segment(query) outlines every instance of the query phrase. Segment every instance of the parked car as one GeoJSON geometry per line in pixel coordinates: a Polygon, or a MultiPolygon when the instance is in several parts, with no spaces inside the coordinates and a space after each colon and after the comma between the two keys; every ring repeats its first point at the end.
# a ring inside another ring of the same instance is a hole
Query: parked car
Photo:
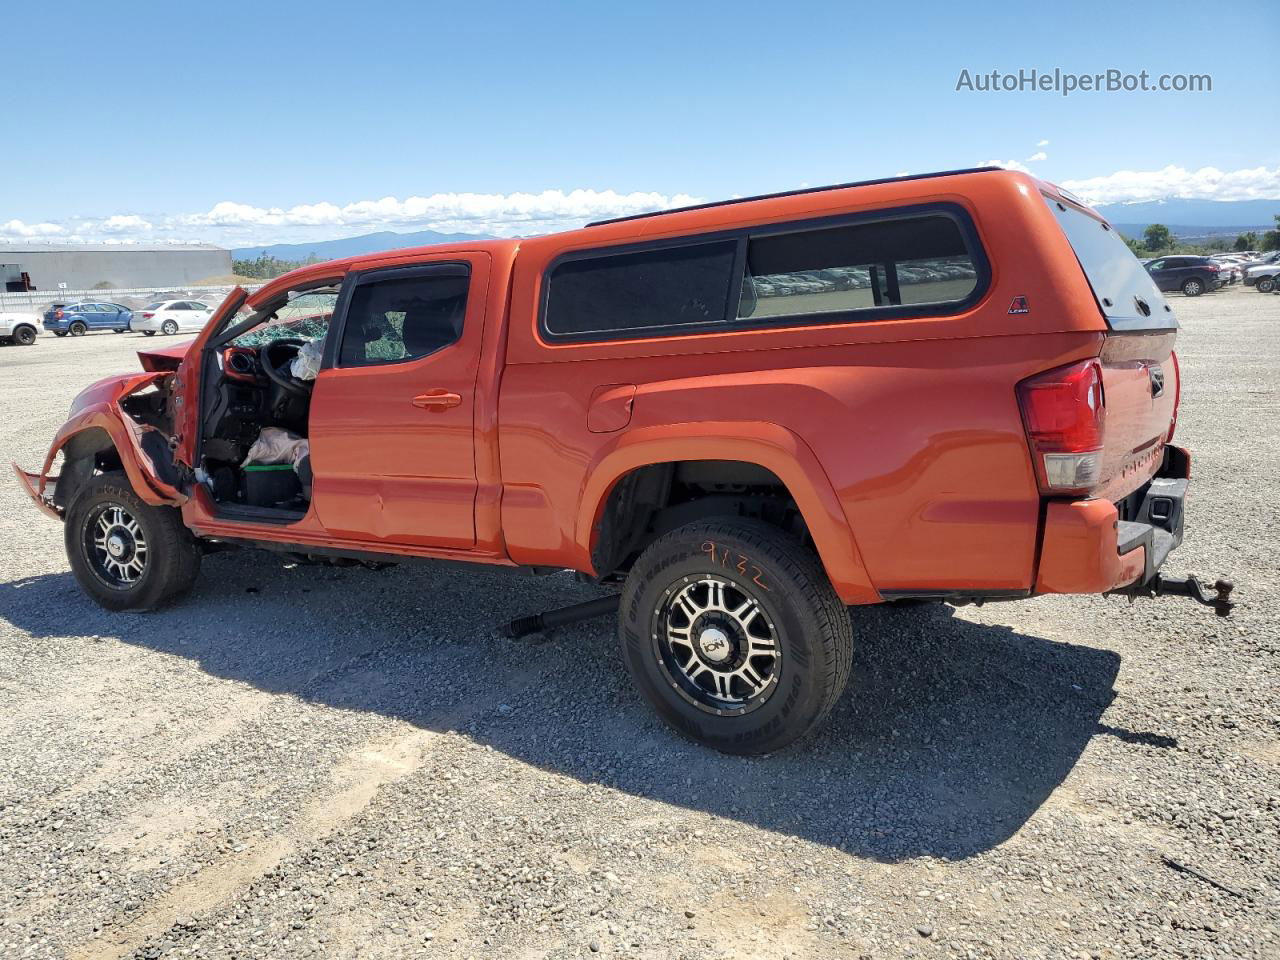
{"type": "Polygon", "coordinates": [[[1253,264],[1245,268],[1243,281],[1246,286],[1254,286],[1258,292],[1265,293],[1272,292],[1277,286],[1276,282],[1277,276],[1280,272],[1280,250],[1262,256],[1253,264]]]}
{"type": "Polygon", "coordinates": [[[128,330],[132,314],[129,308],[113,302],[94,301],[65,304],[53,304],[43,315],[44,328],[58,336],[81,336],[91,331],[109,329],[116,333],[123,333],[128,330]]]}
{"type": "MultiPolygon", "coordinates": [[[[1054,594],[1192,595],[1226,614],[1228,585],[1202,596],[1199,582],[1160,573],[1181,538],[1191,454],[1173,444],[1181,388],[1174,314],[1114,228],[1054,186],[1018,172],[985,169],[811,190],[606,221],[562,234],[384,252],[300,268],[249,294],[237,288],[192,343],[139,353],[144,372],[102,379],[78,395],[39,472],[17,474],[39,510],[61,521],[70,565],[83,591],[106,609],[148,609],[180,597],[195,583],[203,551],[249,544],[304,559],[388,562],[431,557],[534,570],[572,569],[606,589],[599,599],[510,624],[511,634],[617,611],[621,659],[658,714],[687,737],[729,753],[768,753],[817,728],[838,700],[851,672],[854,623],[847,607],[903,600],[991,601],[1054,594]],[[793,298],[758,316],[743,275],[797,276],[870,252],[887,281],[875,303],[832,309],[828,298],[793,298]],[[970,285],[925,284],[902,297],[895,265],[944,258],[971,263],[970,285]]],[[[413,597],[427,620],[440,597],[413,597]]]]}
{"type": "Polygon", "coordinates": [[[1146,268],[1160,290],[1164,292],[1179,290],[1188,297],[1199,296],[1205,292],[1217,289],[1224,285],[1226,279],[1219,264],[1207,257],[1202,256],[1170,255],[1158,258],[1146,264],[1146,268]]]}
{"type": "Polygon", "coordinates": [[[34,345],[42,324],[39,315],[34,313],[14,312],[0,312],[0,343],[7,343],[19,345],[34,345]]]}
{"type": "Polygon", "coordinates": [[[207,324],[212,315],[213,309],[210,305],[202,301],[186,300],[167,300],[154,302],[135,314],[131,329],[152,337],[158,332],[167,335],[172,335],[182,331],[201,330],[207,324]]]}
{"type": "Polygon", "coordinates": [[[1223,286],[1227,286],[1241,281],[1243,274],[1242,267],[1238,261],[1231,259],[1225,259],[1213,256],[1212,260],[1219,264],[1221,275],[1223,279],[1223,286]]]}

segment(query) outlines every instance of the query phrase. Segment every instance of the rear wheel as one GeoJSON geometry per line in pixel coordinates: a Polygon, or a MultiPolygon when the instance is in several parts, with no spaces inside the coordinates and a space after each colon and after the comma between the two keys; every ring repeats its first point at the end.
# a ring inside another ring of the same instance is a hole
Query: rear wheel
{"type": "Polygon", "coordinates": [[[1271,293],[1275,288],[1275,279],[1271,277],[1267,277],[1259,280],[1256,285],[1257,291],[1261,293],[1271,293]]]}
{"type": "Polygon", "coordinates": [[[628,576],[622,597],[619,627],[625,664],[644,696],[666,722],[698,743],[733,754],[761,754],[780,749],[817,728],[827,716],[847,682],[852,660],[852,629],[848,612],[836,595],[813,551],[778,529],[756,521],[727,519],[690,524],[665,535],[645,549],[628,576]]]}
{"type": "Polygon", "coordinates": [[[20,345],[24,345],[28,346],[34,344],[36,337],[36,332],[35,328],[27,325],[16,327],[12,335],[15,342],[20,345]]]}
{"type": "Polygon", "coordinates": [[[1196,278],[1189,278],[1183,282],[1181,289],[1185,296],[1194,297],[1201,295],[1205,289],[1203,281],[1196,278]]]}
{"type": "Polygon", "coordinates": [[[166,335],[175,335],[178,331],[178,326],[176,322],[172,320],[167,320],[162,324],[161,331],[166,335]]]}
{"type": "Polygon", "coordinates": [[[59,338],[65,337],[67,335],[66,331],[54,331],[54,335],[59,338]]]}
{"type": "Polygon", "coordinates": [[[68,331],[70,335],[78,337],[87,334],[87,327],[82,321],[75,321],[70,326],[68,331]]]}
{"type": "Polygon", "coordinates": [[[141,331],[143,332],[145,336],[150,337],[154,336],[156,331],[152,331],[148,330],[149,331],[141,331]]]}
{"type": "Polygon", "coordinates": [[[66,516],[64,528],[65,547],[73,573],[82,588],[98,604],[110,610],[145,610],[154,608],[190,590],[200,567],[201,552],[197,541],[183,525],[177,508],[150,506],[137,497],[123,473],[109,473],[92,477],[76,496],[66,516]]]}

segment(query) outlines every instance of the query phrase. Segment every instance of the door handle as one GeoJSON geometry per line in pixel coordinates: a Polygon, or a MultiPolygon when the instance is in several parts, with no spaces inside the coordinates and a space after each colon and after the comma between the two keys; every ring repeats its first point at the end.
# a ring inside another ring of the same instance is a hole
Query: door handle
{"type": "Polygon", "coordinates": [[[462,397],[457,393],[438,388],[426,392],[413,398],[411,402],[414,406],[425,409],[440,410],[456,407],[462,403],[462,397]]]}

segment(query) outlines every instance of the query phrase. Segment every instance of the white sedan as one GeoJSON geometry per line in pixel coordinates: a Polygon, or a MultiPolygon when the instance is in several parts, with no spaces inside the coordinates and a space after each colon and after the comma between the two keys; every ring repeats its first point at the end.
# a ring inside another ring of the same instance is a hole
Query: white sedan
{"type": "Polygon", "coordinates": [[[203,302],[188,300],[172,300],[153,303],[141,310],[134,313],[130,325],[130,329],[151,336],[158,332],[168,335],[176,334],[181,331],[200,330],[208,323],[213,313],[213,307],[203,302]]]}

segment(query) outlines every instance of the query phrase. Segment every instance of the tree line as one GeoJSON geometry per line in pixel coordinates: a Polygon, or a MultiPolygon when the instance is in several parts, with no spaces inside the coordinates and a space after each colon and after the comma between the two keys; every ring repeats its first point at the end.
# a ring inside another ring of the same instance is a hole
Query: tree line
{"type": "Polygon", "coordinates": [[[281,259],[268,254],[264,249],[256,259],[233,259],[233,272],[238,276],[255,279],[272,279],[297,268],[321,262],[313,251],[306,259],[297,261],[281,259]]]}
{"type": "MultiPolygon", "coordinates": [[[[1125,238],[1126,242],[1137,256],[1174,253],[1201,254],[1224,252],[1225,243],[1221,240],[1194,244],[1180,241],[1166,225],[1156,223],[1146,226],[1141,239],[1125,238]]],[[[1280,215],[1275,215],[1276,228],[1261,233],[1250,231],[1238,235],[1229,248],[1235,251],[1257,251],[1264,252],[1280,250],[1280,215]]]]}

